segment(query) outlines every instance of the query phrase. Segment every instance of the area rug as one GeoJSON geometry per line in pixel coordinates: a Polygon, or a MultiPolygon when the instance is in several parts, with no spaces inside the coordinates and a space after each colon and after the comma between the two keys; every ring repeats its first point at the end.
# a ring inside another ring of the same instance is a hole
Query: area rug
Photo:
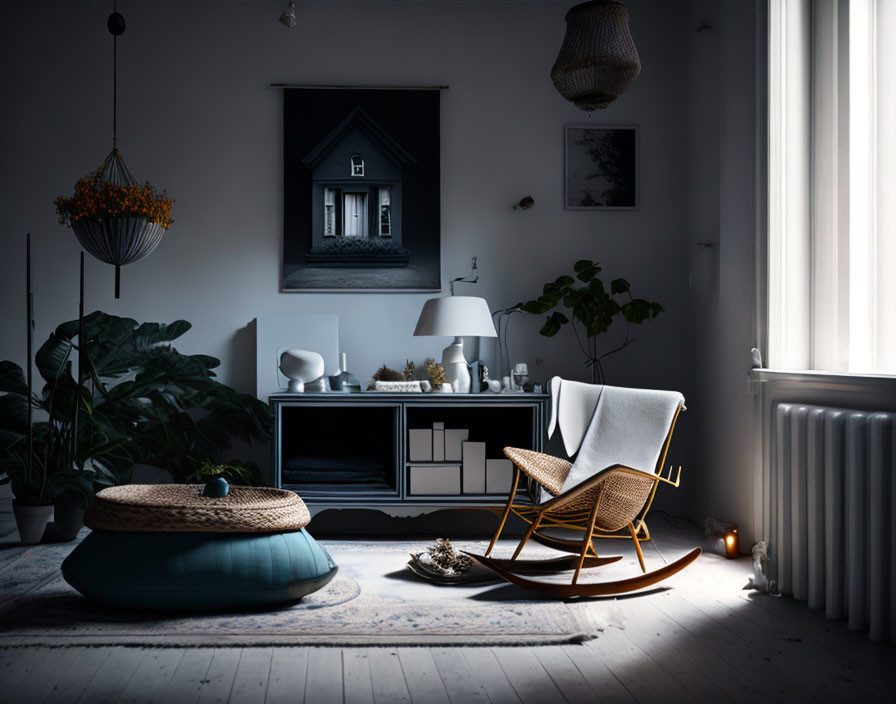
{"type": "MultiPolygon", "coordinates": [[[[410,552],[423,549],[424,541],[361,541],[322,541],[340,568],[332,583],[292,607],[263,612],[216,614],[165,614],[119,610],[91,604],[63,581],[58,567],[77,543],[26,548],[0,543],[0,647],[30,645],[130,645],[170,647],[236,645],[516,645],[578,642],[591,637],[615,620],[613,601],[561,602],[504,583],[440,586],[421,581],[405,568],[410,552]]],[[[482,552],[487,545],[480,541],[458,541],[457,548],[482,552]]],[[[535,548],[532,557],[540,550],[553,557],[556,552],[535,548]]]]}

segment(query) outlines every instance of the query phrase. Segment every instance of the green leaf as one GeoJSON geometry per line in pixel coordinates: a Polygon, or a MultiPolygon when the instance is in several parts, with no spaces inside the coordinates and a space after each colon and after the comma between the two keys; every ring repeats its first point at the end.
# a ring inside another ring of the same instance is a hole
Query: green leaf
{"type": "Polygon", "coordinates": [[[72,349],[72,343],[70,339],[60,338],[54,333],[50,334],[49,338],[38,350],[35,355],[35,363],[43,379],[48,382],[54,382],[64,374],[66,369],[66,363],[69,361],[72,349]]]}
{"type": "Polygon", "coordinates": [[[542,335],[549,337],[554,336],[560,329],[563,325],[568,323],[569,319],[562,313],[558,311],[548,316],[545,323],[539,332],[542,335]]]}
{"type": "Polygon", "coordinates": [[[651,302],[649,306],[650,316],[652,319],[657,317],[661,313],[665,311],[662,305],[657,302],[651,302]]]}
{"type": "Polygon", "coordinates": [[[611,281],[611,292],[613,295],[620,294],[626,292],[630,290],[630,285],[628,281],[622,278],[618,278],[611,281]]]}
{"type": "Polygon", "coordinates": [[[27,416],[28,408],[26,398],[22,396],[11,394],[0,396],[0,426],[6,430],[22,434],[27,433],[27,416]]]}
{"type": "Polygon", "coordinates": [[[0,361],[0,392],[10,393],[27,396],[27,386],[25,377],[21,367],[10,361],[0,361]]]}

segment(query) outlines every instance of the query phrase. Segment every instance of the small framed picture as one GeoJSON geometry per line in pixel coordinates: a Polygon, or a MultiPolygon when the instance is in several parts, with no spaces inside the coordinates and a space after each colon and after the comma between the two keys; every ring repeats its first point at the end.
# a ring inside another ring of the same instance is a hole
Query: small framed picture
{"type": "Polygon", "coordinates": [[[625,126],[566,125],[565,130],[565,172],[564,205],[566,210],[600,210],[609,209],[632,210],[638,208],[637,167],[638,139],[636,126],[625,126]]]}

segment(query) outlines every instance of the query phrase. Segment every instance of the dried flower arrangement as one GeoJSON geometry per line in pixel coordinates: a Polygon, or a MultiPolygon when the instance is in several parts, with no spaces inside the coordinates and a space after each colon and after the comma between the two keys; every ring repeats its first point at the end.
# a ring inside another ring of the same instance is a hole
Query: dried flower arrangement
{"type": "Polygon", "coordinates": [[[405,367],[403,372],[404,380],[409,381],[415,380],[416,376],[416,367],[415,363],[411,360],[407,360],[405,367]]]}
{"type": "Polygon", "coordinates": [[[142,217],[148,222],[158,224],[167,230],[172,223],[171,212],[173,199],[168,198],[165,191],[159,191],[149,183],[119,185],[102,179],[103,166],[76,182],[74,195],[70,198],[60,196],[55,199],[56,212],[60,223],[69,226],[83,220],[103,220],[108,218],[125,217],[142,217]]]}

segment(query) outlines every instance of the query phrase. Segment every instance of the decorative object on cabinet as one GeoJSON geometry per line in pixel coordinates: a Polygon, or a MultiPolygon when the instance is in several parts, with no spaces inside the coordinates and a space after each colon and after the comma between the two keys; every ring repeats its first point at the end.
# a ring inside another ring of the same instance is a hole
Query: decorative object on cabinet
{"type": "Polygon", "coordinates": [[[605,383],[601,360],[623,349],[636,340],[630,336],[630,324],[640,324],[646,320],[655,318],[665,310],[660,303],[632,298],[629,281],[621,278],[611,280],[609,292],[598,275],[602,270],[598,263],[587,260],[578,260],[573,267],[577,279],[585,285],[577,286],[572,276],[564,275],[544,285],[542,295],[521,305],[521,311],[532,314],[544,314],[559,306],[569,309],[570,317],[560,310],[550,313],[539,333],[552,338],[565,324],[570,324],[576,334],[576,340],[586,359],[585,365],[591,369],[592,383],[605,383]],[[597,345],[597,338],[608,331],[614,320],[619,314],[626,320],[626,334],[622,345],[600,354],[597,345]]]}
{"type": "Polygon", "coordinates": [[[566,13],[567,30],[559,54],[551,71],[552,81],[560,94],[581,109],[588,111],[605,108],[629,89],[639,75],[641,66],[637,50],[629,30],[627,9],[624,3],[617,0],[594,0],[576,5],[566,13]]]}
{"type": "Polygon", "coordinates": [[[638,206],[637,169],[638,145],[636,127],[618,126],[566,125],[564,131],[565,157],[564,208],[568,210],[635,210],[638,206]]]}
{"type": "Polygon", "coordinates": [[[312,350],[320,354],[324,359],[325,370],[332,375],[340,368],[339,321],[338,315],[315,313],[298,313],[300,314],[260,316],[255,320],[256,350],[256,394],[258,399],[265,399],[287,388],[288,379],[279,372],[279,353],[286,349],[297,348],[312,350]]]}
{"type": "Polygon", "coordinates": [[[286,349],[280,355],[279,370],[289,379],[288,392],[293,393],[304,393],[306,384],[321,378],[324,374],[325,368],[323,357],[319,353],[302,349],[286,349]]]}
{"type": "Polygon", "coordinates": [[[373,390],[378,393],[424,393],[429,392],[432,388],[430,382],[424,380],[414,381],[375,381],[373,390]]]}
{"type": "Polygon", "coordinates": [[[446,382],[446,375],[444,367],[440,363],[436,363],[433,358],[427,358],[424,363],[424,367],[433,388],[438,392],[446,382]]]}
{"type": "Polygon", "coordinates": [[[55,200],[56,210],[60,223],[71,227],[82,247],[97,259],[115,266],[115,298],[120,298],[120,267],[143,258],[155,250],[172,221],[171,212],[172,200],[148,183],[139,184],[126,165],[117,147],[117,39],[125,30],[125,22],[122,15],[114,11],[107,20],[107,27],[113,38],[113,120],[112,149],[99,168],[79,180],[75,185],[75,193],[70,199],[60,196],[55,200]]]}
{"type": "Polygon", "coordinates": [[[441,289],[440,242],[440,93],[438,89],[382,89],[284,86],[284,219],[282,291],[360,290],[431,291],[441,289]]]}
{"type": "Polygon", "coordinates": [[[440,506],[500,506],[498,498],[483,491],[477,494],[463,493],[461,483],[454,494],[425,495],[418,493],[422,481],[439,481],[438,468],[451,467],[446,473],[462,472],[463,458],[461,445],[466,439],[485,444],[485,458],[498,458],[507,444],[537,449],[543,447],[549,398],[545,395],[480,395],[444,396],[437,394],[305,394],[301,395],[279,394],[270,398],[275,417],[274,466],[274,485],[297,491],[314,510],[326,507],[368,505],[396,511],[402,504],[434,508],[440,506]],[[432,473],[412,471],[412,466],[432,469],[432,473]],[[414,472],[419,476],[417,486],[412,488],[414,472]],[[433,443],[440,443],[441,456],[433,443]]]}
{"type": "Polygon", "coordinates": [[[469,371],[463,352],[463,336],[497,337],[486,301],[482,298],[462,296],[447,296],[430,299],[425,302],[414,332],[414,336],[443,336],[454,337],[454,342],[443,351],[442,364],[445,370],[447,380],[456,393],[469,393],[471,381],[469,371]]]}
{"type": "Polygon", "coordinates": [[[511,583],[560,597],[609,595],[637,590],[658,583],[688,566],[702,553],[698,547],[683,557],[652,572],[647,572],[640,542],[651,539],[645,520],[660,482],[678,487],[681,467],[673,480],[673,471],[664,472],[664,464],[678,416],[684,408],[684,398],[677,392],[590,385],[554,378],[550,381],[554,408],[549,434],[559,425],[568,457],[578,454],[574,463],[546,454],[508,447],[504,452],[517,468],[501,521],[484,556],[470,556],[511,583]],[[633,541],[643,574],[629,579],[599,583],[577,584],[577,580],[589,554],[598,558],[592,539],[617,535],[626,530],[633,541]],[[532,580],[519,576],[512,564],[533,534],[542,544],[579,555],[570,584],[532,580]],[[511,512],[531,524],[508,562],[494,563],[488,557],[497,541],[511,512]],[[537,505],[522,505],[517,501],[516,488],[523,473],[540,487],[537,505]],[[547,536],[538,531],[553,527],[580,530],[583,538],[576,541],[547,536]]]}
{"type": "Polygon", "coordinates": [[[511,376],[511,390],[514,392],[520,393],[525,391],[525,386],[529,380],[529,374],[528,365],[525,363],[518,363],[514,365],[511,376]]]}
{"type": "Polygon", "coordinates": [[[332,391],[347,393],[354,393],[361,392],[361,385],[358,379],[347,370],[347,356],[344,351],[341,355],[341,361],[338,373],[329,377],[330,387],[332,391]]]}

